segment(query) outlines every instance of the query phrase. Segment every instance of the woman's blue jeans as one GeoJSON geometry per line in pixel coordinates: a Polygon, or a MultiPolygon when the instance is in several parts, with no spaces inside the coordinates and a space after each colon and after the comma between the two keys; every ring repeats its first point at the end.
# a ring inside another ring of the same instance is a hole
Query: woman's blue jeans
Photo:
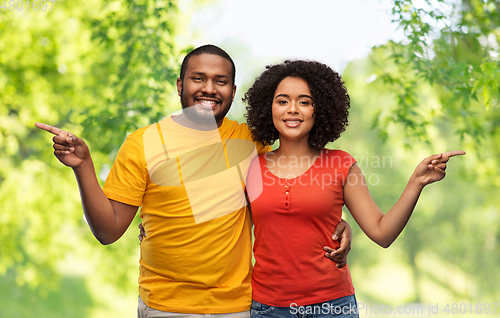
{"type": "Polygon", "coordinates": [[[252,300],[251,310],[250,312],[252,318],[314,318],[331,317],[354,318],[359,318],[356,297],[353,295],[315,304],[303,306],[298,306],[292,302],[289,307],[279,307],[269,306],[252,300]]]}

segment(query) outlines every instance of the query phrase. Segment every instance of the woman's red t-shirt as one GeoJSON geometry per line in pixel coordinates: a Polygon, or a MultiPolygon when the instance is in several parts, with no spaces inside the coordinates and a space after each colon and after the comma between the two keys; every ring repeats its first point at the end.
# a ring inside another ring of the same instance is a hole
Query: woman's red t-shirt
{"type": "Polygon", "coordinates": [[[339,243],[331,239],[334,229],[341,219],[343,204],[343,190],[349,170],[356,160],[344,151],[324,149],[306,172],[296,178],[286,179],[275,176],[268,170],[265,155],[261,155],[252,162],[247,179],[247,190],[251,205],[255,236],[254,253],[256,261],[252,277],[253,299],[263,304],[282,307],[310,305],[355,294],[348,266],[339,269],[334,262],[325,257],[323,247],[328,246],[338,249],[339,243]]]}

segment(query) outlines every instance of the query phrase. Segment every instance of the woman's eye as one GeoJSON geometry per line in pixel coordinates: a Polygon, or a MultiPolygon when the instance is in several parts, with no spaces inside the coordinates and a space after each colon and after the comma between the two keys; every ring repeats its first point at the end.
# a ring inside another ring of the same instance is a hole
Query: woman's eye
{"type": "Polygon", "coordinates": [[[287,101],[286,100],[282,100],[278,102],[279,104],[283,105],[287,104],[287,101]]]}

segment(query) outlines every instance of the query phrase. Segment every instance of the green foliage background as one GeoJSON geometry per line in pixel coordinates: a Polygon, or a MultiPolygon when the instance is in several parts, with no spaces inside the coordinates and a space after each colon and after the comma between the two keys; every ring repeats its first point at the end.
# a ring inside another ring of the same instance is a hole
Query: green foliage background
{"type": "MultiPolygon", "coordinates": [[[[50,12],[0,11],[0,243],[0,305],[2,317],[131,317],[135,316],[138,249],[136,221],[116,244],[103,247],[95,240],[83,219],[74,175],[52,156],[50,136],[34,128],[34,121],[45,122],[71,131],[85,139],[89,145],[99,174],[105,175],[126,135],[137,128],[156,121],[179,107],[174,87],[181,59],[192,43],[183,39],[183,30],[189,21],[189,9],[181,10],[177,1],[106,1],[91,0],[82,2],[57,1],[50,12]]],[[[467,150],[467,157],[452,159],[446,180],[425,189],[414,215],[401,236],[388,250],[383,250],[367,239],[346,212],[345,216],[354,229],[354,242],[349,261],[359,301],[400,305],[404,303],[457,302],[473,303],[498,302],[499,296],[500,230],[498,190],[500,183],[498,158],[500,154],[499,69],[500,9],[497,1],[464,0],[447,7],[452,9],[443,14],[445,1],[421,1],[419,8],[411,1],[394,0],[394,20],[405,30],[406,38],[399,43],[391,42],[373,49],[368,58],[351,62],[342,74],[352,97],[350,125],[346,133],[330,147],[346,150],[355,156],[368,179],[372,195],[383,210],[387,210],[396,202],[415,164],[431,153],[457,149],[467,150]]],[[[240,40],[227,45],[230,55],[250,61],[240,40]]]]}

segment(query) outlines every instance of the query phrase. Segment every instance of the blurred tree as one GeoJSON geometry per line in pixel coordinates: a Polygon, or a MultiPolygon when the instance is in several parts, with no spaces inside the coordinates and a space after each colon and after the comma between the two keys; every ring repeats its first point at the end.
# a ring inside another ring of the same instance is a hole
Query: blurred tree
{"type": "Polygon", "coordinates": [[[375,74],[393,90],[398,100],[397,107],[381,110],[375,118],[374,127],[378,128],[382,137],[387,139],[387,128],[392,125],[401,125],[408,137],[406,145],[414,138],[429,141],[426,129],[444,116],[453,121],[455,130],[465,139],[471,139],[478,143],[492,135],[498,135],[500,88],[500,3],[495,0],[463,0],[459,1],[429,0],[420,1],[421,7],[416,6],[413,0],[395,0],[393,9],[394,21],[404,30],[406,37],[398,43],[390,42],[382,47],[387,48],[385,56],[377,55],[378,60],[374,61],[379,66],[375,74]],[[420,101],[417,97],[416,89],[422,81],[439,87],[442,107],[438,110],[428,113],[422,112],[419,108],[420,101]]]}
{"type": "Polygon", "coordinates": [[[66,169],[52,156],[50,135],[33,127],[35,121],[45,122],[71,131],[85,139],[90,146],[98,174],[103,177],[126,134],[138,127],[154,122],[170,112],[167,100],[174,87],[179,65],[178,58],[182,53],[175,43],[175,38],[183,24],[175,1],[124,0],[110,1],[91,0],[82,2],[57,2],[51,11],[8,10],[0,14],[0,203],[2,210],[0,227],[0,274],[15,273],[17,283],[35,288],[43,283],[42,293],[47,293],[47,288],[57,283],[57,264],[69,254],[92,255],[99,273],[108,281],[128,285],[136,279],[138,246],[136,234],[112,246],[101,247],[94,238],[83,220],[75,182],[70,169],[66,169]]]}
{"type": "Polygon", "coordinates": [[[89,88],[93,89],[94,93],[105,98],[105,109],[99,103],[87,108],[84,113],[86,118],[82,123],[83,127],[88,130],[96,141],[104,137],[111,142],[101,145],[99,149],[108,153],[116,149],[116,145],[122,143],[125,131],[131,131],[156,121],[165,116],[168,108],[167,101],[169,94],[176,91],[174,85],[177,77],[179,64],[179,49],[175,46],[176,27],[179,21],[178,11],[174,1],[114,1],[104,5],[99,16],[91,20],[92,39],[103,52],[94,65],[95,79],[102,83],[94,82],[89,88]],[[102,82],[107,83],[103,87],[102,82]]]}
{"type": "MultiPolygon", "coordinates": [[[[414,138],[411,150],[401,147],[409,139],[398,126],[392,125],[387,128],[388,142],[384,142],[368,130],[374,115],[389,107],[397,108],[398,98],[385,82],[374,80],[373,74],[380,68],[376,62],[388,54],[389,48],[381,48],[373,51],[367,59],[350,62],[343,74],[351,97],[350,124],[346,132],[332,147],[346,150],[356,158],[367,179],[368,185],[374,199],[383,211],[387,211],[395,204],[415,166],[426,156],[443,151],[463,148],[468,151],[467,156],[451,159],[447,177],[441,182],[428,186],[424,191],[409,223],[401,235],[387,251],[383,251],[367,238],[347,212],[346,217],[354,230],[354,243],[349,258],[355,284],[360,283],[356,292],[373,302],[387,303],[395,299],[381,294],[378,289],[367,289],[362,281],[373,279],[368,273],[379,264],[390,265],[385,260],[389,257],[402,260],[402,264],[390,264],[396,268],[403,265],[411,274],[407,287],[398,289],[411,289],[404,299],[398,301],[423,303],[456,300],[478,302],[494,301],[499,295],[496,281],[490,278],[499,274],[498,264],[500,260],[500,206],[497,196],[500,179],[496,157],[479,157],[475,151],[475,144],[466,144],[454,130],[456,124],[446,116],[434,120],[434,124],[427,127],[428,143],[414,138]]],[[[415,83],[415,98],[420,101],[419,109],[426,113],[441,108],[440,89],[425,82],[415,83]]],[[[500,143],[500,139],[497,135],[488,137],[491,143],[500,143]]],[[[390,63],[386,63],[387,68],[395,67],[390,63]]]]}
{"type": "MultiPolygon", "coordinates": [[[[430,153],[456,149],[468,150],[468,155],[451,163],[452,174],[443,182],[426,189],[408,226],[391,249],[395,248],[409,266],[412,273],[413,292],[409,302],[431,301],[432,295],[447,294],[449,298],[473,301],[494,300],[498,295],[498,289],[491,277],[498,274],[497,265],[500,260],[500,232],[498,190],[500,186],[500,167],[497,159],[500,155],[500,113],[499,109],[500,85],[499,59],[500,27],[500,9],[498,1],[485,1],[466,0],[450,4],[444,1],[423,1],[424,7],[416,7],[412,1],[394,1],[395,21],[405,30],[406,38],[399,43],[391,42],[373,49],[367,61],[350,63],[344,74],[348,87],[369,97],[352,95],[353,108],[360,107],[372,115],[372,127],[379,131],[379,136],[390,141],[390,148],[378,148],[411,171],[416,163],[411,161],[430,153]],[[406,152],[398,151],[399,146],[405,146],[406,152]]],[[[386,176],[392,181],[389,188],[372,187],[375,198],[379,198],[382,206],[390,207],[396,200],[386,189],[402,188],[404,177],[398,173],[386,176]]],[[[364,246],[357,252],[355,247],[352,252],[354,264],[363,255],[368,246],[364,246]]],[[[373,146],[383,147],[374,140],[364,148],[374,152],[373,146]]],[[[383,180],[384,170],[378,170],[379,178],[383,180]]]]}

